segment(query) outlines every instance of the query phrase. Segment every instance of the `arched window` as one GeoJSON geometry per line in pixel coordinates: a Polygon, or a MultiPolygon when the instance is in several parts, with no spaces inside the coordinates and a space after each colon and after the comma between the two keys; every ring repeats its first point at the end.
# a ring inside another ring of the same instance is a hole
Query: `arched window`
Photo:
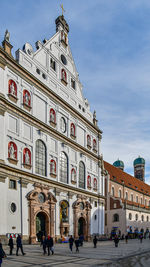
{"type": "Polygon", "coordinates": [[[97,144],[96,139],[93,139],[93,150],[96,151],[97,151],[97,144]]]}
{"type": "Polygon", "coordinates": [[[74,123],[71,123],[70,129],[70,133],[72,137],[73,135],[75,138],[76,133],[75,132],[75,127],[74,123]]]}
{"type": "Polygon", "coordinates": [[[150,206],[150,199],[149,201],[149,208],[150,206]]]}
{"type": "Polygon", "coordinates": [[[129,213],[129,220],[132,220],[132,215],[133,214],[129,213]]]}
{"type": "Polygon", "coordinates": [[[23,90],[23,104],[29,107],[31,107],[31,98],[30,94],[27,90],[23,90]]]}
{"type": "Polygon", "coordinates": [[[9,80],[8,85],[8,93],[14,97],[17,98],[17,87],[16,83],[12,80],[9,80]]]}
{"type": "Polygon", "coordinates": [[[55,110],[51,108],[50,111],[50,122],[54,123],[55,125],[56,123],[56,115],[55,110]]]}
{"type": "Polygon", "coordinates": [[[113,217],[113,222],[119,222],[119,215],[118,214],[114,214],[113,217]]]}
{"type": "Polygon", "coordinates": [[[122,197],[122,193],[120,188],[119,190],[119,193],[118,194],[120,199],[122,197]]]}
{"type": "Polygon", "coordinates": [[[67,35],[62,29],[61,34],[61,41],[63,41],[66,45],[67,43],[67,35]]]}
{"type": "Polygon", "coordinates": [[[79,163],[79,187],[85,189],[85,166],[83,162],[81,160],[79,163]]]}
{"type": "Polygon", "coordinates": [[[68,209],[69,205],[67,201],[65,200],[64,200],[60,202],[60,222],[65,223],[69,221],[68,213],[68,209]]]}
{"type": "Polygon", "coordinates": [[[42,142],[44,141],[38,140],[36,142],[35,157],[35,171],[36,173],[41,175],[46,176],[46,147],[44,143],[42,142]]]}
{"type": "Polygon", "coordinates": [[[90,188],[91,188],[91,177],[92,176],[88,175],[87,180],[87,187],[90,188]]]}
{"type": "Polygon", "coordinates": [[[76,172],[75,168],[72,168],[71,173],[71,181],[76,182],[76,172]]]}
{"type": "Polygon", "coordinates": [[[87,146],[91,147],[91,139],[90,135],[87,135],[87,146]]]}
{"type": "Polygon", "coordinates": [[[147,216],[147,223],[149,220],[149,216],[147,216]]]}
{"type": "Polygon", "coordinates": [[[144,221],[144,216],[142,214],[141,219],[141,221],[144,221]]]}
{"type": "Polygon", "coordinates": [[[61,78],[63,82],[64,80],[66,84],[67,82],[67,75],[65,70],[63,68],[61,72],[61,78]]]}
{"type": "Polygon", "coordinates": [[[61,152],[60,155],[60,181],[64,183],[68,183],[68,160],[67,155],[63,152],[61,152]]]}
{"type": "Polygon", "coordinates": [[[125,195],[125,199],[128,200],[128,192],[126,192],[125,195]]]}
{"type": "Polygon", "coordinates": [[[143,204],[143,200],[141,196],[141,204],[143,204]]]}
{"type": "Polygon", "coordinates": [[[97,180],[98,179],[94,178],[93,183],[93,189],[96,190],[97,190],[97,180]]]}
{"type": "Polygon", "coordinates": [[[23,153],[23,164],[26,165],[31,165],[31,152],[28,148],[24,148],[23,153]]]}
{"type": "Polygon", "coordinates": [[[56,161],[52,159],[50,162],[50,174],[52,174],[56,175],[56,161]]]}
{"type": "Polygon", "coordinates": [[[135,214],[135,219],[137,222],[138,218],[138,214],[135,214]]]}
{"type": "Polygon", "coordinates": [[[147,200],[145,198],[145,206],[147,206],[147,200]]]}
{"type": "Polygon", "coordinates": [[[9,142],[8,147],[8,158],[13,160],[17,160],[17,145],[13,142],[9,142]]]}
{"type": "Polygon", "coordinates": [[[136,196],[136,203],[138,203],[138,196],[136,196]]]}
{"type": "Polygon", "coordinates": [[[131,194],[131,200],[133,203],[133,194],[131,194]]]}

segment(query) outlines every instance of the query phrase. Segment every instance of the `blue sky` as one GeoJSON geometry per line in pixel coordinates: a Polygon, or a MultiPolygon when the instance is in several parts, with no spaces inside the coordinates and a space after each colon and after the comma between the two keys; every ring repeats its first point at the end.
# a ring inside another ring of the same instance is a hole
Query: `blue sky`
{"type": "MultiPolygon", "coordinates": [[[[133,174],[133,161],[139,154],[146,159],[146,181],[150,183],[150,0],[111,0],[64,0],[63,3],[65,9],[65,17],[70,27],[69,41],[78,72],[82,83],[85,97],[88,98],[92,111],[96,109],[99,122],[99,126],[103,131],[103,136],[101,150],[106,161],[112,163],[118,158],[124,161],[126,171],[133,174]]],[[[25,43],[28,42],[34,46],[36,41],[50,38],[55,32],[55,20],[61,13],[60,5],[62,2],[59,0],[6,0],[4,1],[0,0],[0,7],[1,14],[0,19],[0,41],[2,41],[6,28],[10,31],[13,48],[13,53],[25,43]]]]}

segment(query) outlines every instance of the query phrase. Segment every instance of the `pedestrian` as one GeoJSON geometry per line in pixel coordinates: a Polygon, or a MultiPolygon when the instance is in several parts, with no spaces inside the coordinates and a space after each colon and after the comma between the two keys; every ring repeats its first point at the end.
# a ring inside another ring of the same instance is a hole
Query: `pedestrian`
{"type": "Polygon", "coordinates": [[[127,245],[128,242],[128,235],[127,233],[125,237],[126,243],[127,245]]]}
{"type": "Polygon", "coordinates": [[[72,254],[73,242],[74,244],[74,237],[73,239],[72,234],[69,239],[69,247],[71,251],[72,254]]]}
{"type": "Polygon", "coordinates": [[[52,256],[54,254],[53,245],[53,238],[49,235],[48,235],[46,244],[48,249],[48,257],[50,254],[50,250],[52,252],[52,256]]]}
{"type": "Polygon", "coordinates": [[[46,248],[47,242],[46,236],[42,236],[41,245],[43,248],[43,253],[45,256],[46,252],[46,248]]]}
{"type": "Polygon", "coordinates": [[[97,246],[97,242],[98,240],[95,234],[93,241],[94,247],[95,249],[97,246]]]}
{"type": "Polygon", "coordinates": [[[143,234],[140,234],[140,243],[142,243],[143,238],[143,234]]]}
{"type": "Polygon", "coordinates": [[[18,256],[18,255],[19,247],[22,253],[22,255],[25,255],[24,250],[23,252],[22,239],[21,235],[18,235],[17,239],[16,240],[17,249],[16,252],[16,256],[18,256]]]}
{"type": "Polygon", "coordinates": [[[118,247],[119,239],[117,235],[115,235],[114,239],[115,247],[118,247]]]}
{"type": "Polygon", "coordinates": [[[80,253],[79,252],[79,244],[80,242],[78,238],[75,240],[76,252],[80,253]]]}
{"type": "Polygon", "coordinates": [[[10,248],[10,255],[12,255],[13,249],[14,247],[12,235],[11,234],[9,240],[8,245],[10,248]]]}
{"type": "Polygon", "coordinates": [[[81,246],[83,246],[84,236],[81,234],[79,237],[79,242],[81,246]]]}
{"type": "Polygon", "coordinates": [[[6,255],[4,251],[2,246],[1,239],[0,240],[0,267],[1,267],[2,263],[2,259],[6,257],[6,255]]]}

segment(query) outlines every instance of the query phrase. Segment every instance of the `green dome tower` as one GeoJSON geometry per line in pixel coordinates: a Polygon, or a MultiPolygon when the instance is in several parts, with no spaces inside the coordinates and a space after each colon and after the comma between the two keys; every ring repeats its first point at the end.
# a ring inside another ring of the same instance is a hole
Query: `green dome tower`
{"type": "Polygon", "coordinates": [[[135,178],[136,178],[144,182],[145,182],[145,160],[139,156],[139,157],[135,159],[133,163],[134,167],[134,174],[135,178]]]}
{"type": "Polygon", "coordinates": [[[113,163],[113,167],[114,166],[122,170],[123,172],[124,170],[124,165],[123,161],[122,161],[118,159],[118,160],[113,163]]]}

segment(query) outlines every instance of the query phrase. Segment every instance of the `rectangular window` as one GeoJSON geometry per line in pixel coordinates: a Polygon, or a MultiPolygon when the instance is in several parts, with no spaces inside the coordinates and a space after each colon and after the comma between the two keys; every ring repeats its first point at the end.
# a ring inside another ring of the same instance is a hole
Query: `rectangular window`
{"type": "Polygon", "coordinates": [[[16,181],[17,180],[14,180],[10,179],[9,182],[9,188],[12,189],[16,189],[16,184],[17,186],[16,181]]]}

